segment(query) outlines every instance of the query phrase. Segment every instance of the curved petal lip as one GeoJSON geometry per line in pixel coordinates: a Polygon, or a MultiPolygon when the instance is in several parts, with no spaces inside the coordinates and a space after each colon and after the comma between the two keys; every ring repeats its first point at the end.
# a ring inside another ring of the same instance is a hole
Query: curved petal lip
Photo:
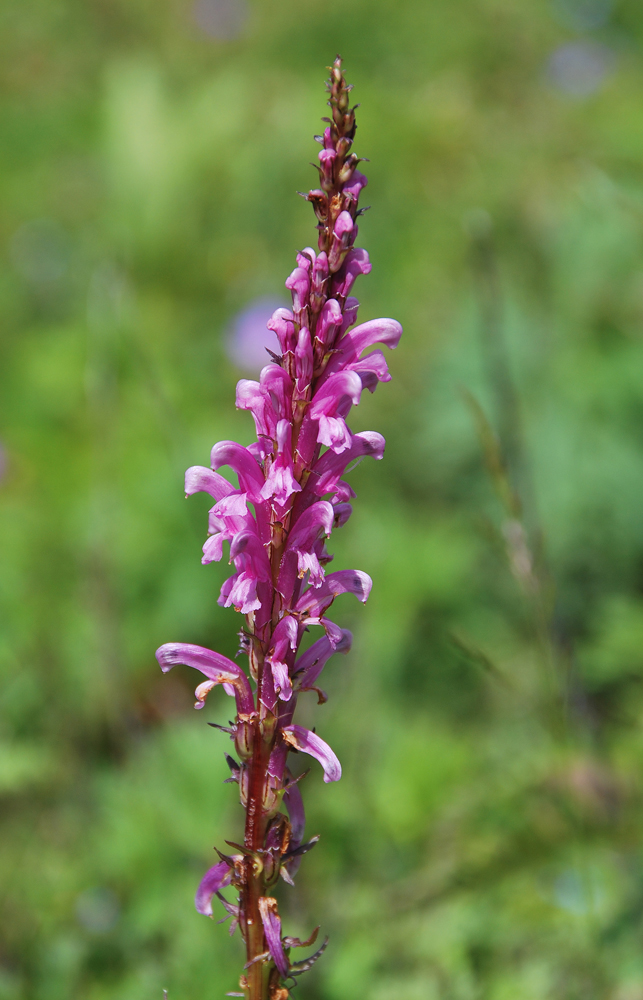
{"type": "Polygon", "coordinates": [[[295,748],[314,757],[322,766],[324,770],[324,782],[328,783],[339,780],[342,775],[341,765],[336,755],[329,745],[313,732],[297,725],[283,727],[282,731],[285,741],[295,748]]]}

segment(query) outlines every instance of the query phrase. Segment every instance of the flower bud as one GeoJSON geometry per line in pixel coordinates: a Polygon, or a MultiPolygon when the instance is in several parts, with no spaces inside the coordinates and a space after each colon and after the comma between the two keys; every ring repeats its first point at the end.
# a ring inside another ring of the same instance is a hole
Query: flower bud
{"type": "Polygon", "coordinates": [[[295,352],[296,376],[296,391],[300,399],[310,383],[313,373],[313,353],[309,329],[304,327],[300,330],[297,346],[295,352]]]}
{"type": "Polygon", "coordinates": [[[329,269],[333,272],[337,271],[341,265],[356,236],[357,228],[349,212],[343,210],[339,215],[335,224],[333,234],[333,244],[330,251],[329,258],[329,269]]]}
{"type": "Polygon", "coordinates": [[[334,149],[322,149],[318,155],[320,166],[320,182],[323,190],[329,192],[334,188],[334,168],[337,155],[334,149]]]}
{"type": "Polygon", "coordinates": [[[315,189],[308,192],[308,193],[305,197],[313,206],[314,211],[318,221],[323,222],[326,220],[328,211],[328,198],[326,193],[319,189],[315,189]]]}
{"type": "Polygon", "coordinates": [[[322,251],[316,259],[313,268],[310,299],[311,309],[312,313],[317,313],[323,304],[326,292],[326,286],[329,274],[327,254],[322,251]]]}
{"type": "Polygon", "coordinates": [[[316,338],[324,349],[321,356],[325,353],[325,349],[334,345],[337,331],[341,325],[343,317],[341,309],[336,299],[329,299],[323,307],[317,323],[316,332],[316,338]]]}
{"type": "Polygon", "coordinates": [[[248,760],[252,759],[255,732],[255,728],[252,722],[241,720],[237,723],[235,735],[235,746],[237,753],[241,760],[248,760]]]}
{"type": "Polygon", "coordinates": [[[315,251],[310,247],[306,247],[303,251],[297,253],[296,259],[297,261],[297,265],[308,273],[310,273],[311,266],[314,264],[316,257],[315,251]]]}
{"type": "Polygon", "coordinates": [[[341,335],[356,322],[359,306],[359,302],[354,296],[349,296],[346,300],[343,310],[343,320],[340,335],[341,335]]]}
{"type": "Polygon", "coordinates": [[[293,351],[296,343],[294,331],[294,324],[293,315],[291,311],[284,308],[278,308],[273,314],[266,324],[268,329],[274,332],[278,338],[281,349],[284,354],[289,351],[293,351]]]}
{"type": "Polygon", "coordinates": [[[358,157],[354,154],[351,154],[344,163],[338,175],[338,183],[342,185],[348,183],[351,179],[359,161],[358,157]]]}
{"type": "Polygon", "coordinates": [[[285,283],[285,287],[291,291],[293,302],[293,313],[295,322],[302,326],[307,324],[307,313],[308,299],[310,287],[310,280],[307,271],[300,267],[296,267],[293,271],[285,283]]]}

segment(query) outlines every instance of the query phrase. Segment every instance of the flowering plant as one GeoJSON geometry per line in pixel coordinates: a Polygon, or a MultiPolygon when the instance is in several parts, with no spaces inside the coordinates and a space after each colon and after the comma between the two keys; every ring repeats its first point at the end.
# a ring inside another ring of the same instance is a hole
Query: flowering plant
{"type": "Polygon", "coordinates": [[[206,679],[196,688],[196,707],[201,709],[210,690],[219,683],[236,701],[236,718],[228,730],[239,760],[227,757],[246,815],[244,840],[210,868],[196,890],[197,911],[211,917],[213,897],[217,897],[244,938],[248,957],[239,983],[247,1000],[287,1000],[290,984],[317,961],[327,942],[306,960],[292,960],[291,949],[314,945],[318,929],[305,941],[283,935],[278,905],[270,891],[280,877],[291,885],[302,857],[319,838],[304,839],[304,809],[298,781],[288,768],[289,751],[302,751],[321,762],[326,783],[341,778],[341,766],[333,750],[314,732],[293,723],[297,699],[301,692],[316,691],[321,704],[327,698],[316,682],[331,655],[350,650],[352,634],[333,623],[326,614],[336,597],[349,592],[365,603],[371,588],[370,576],[358,570],[324,571],[331,559],[324,540],[349,519],[354,491],[342,477],[350,464],[366,455],[382,459],[385,441],[377,432],[352,433],[345,421],[352,406],[359,403],[361,392],[391,378],[381,349],[362,354],[377,342],[396,348],[403,330],[393,319],[373,320],[355,327],[359,302],[350,294],[357,276],[372,270],[367,251],[355,247],[359,195],[367,183],[352,149],[356,125],[339,56],[332,65],[328,86],[331,116],[319,141],[319,187],[304,194],[318,217],[318,253],[308,247],[297,255],[297,266],[285,283],[292,296],[293,310],[277,309],[267,326],[277,337],[280,350],[255,381],[243,379],[237,385],[236,405],[253,413],[258,440],[246,448],[233,441],[218,442],[211,451],[211,468],[193,467],[186,472],[185,494],[206,491],[216,500],[209,513],[209,536],[203,548],[203,564],[222,559],[224,541],[229,543],[234,572],[222,586],[219,603],[244,615],[240,651],[248,655],[249,674],[227,657],[198,645],[165,643],[155,654],[164,672],[180,662],[198,669],[206,679]],[[324,634],[298,657],[302,636],[312,626],[320,627],[324,634]],[[238,489],[216,471],[226,465],[238,475],[238,489]],[[220,891],[230,885],[239,892],[233,904],[220,891]]]}

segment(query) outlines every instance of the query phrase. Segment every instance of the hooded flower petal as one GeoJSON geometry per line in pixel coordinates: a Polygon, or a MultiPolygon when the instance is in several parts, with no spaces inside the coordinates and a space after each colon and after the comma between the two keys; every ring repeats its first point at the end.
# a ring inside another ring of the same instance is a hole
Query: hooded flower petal
{"type": "Polygon", "coordinates": [[[350,447],[339,455],[331,450],[323,454],[313,467],[309,481],[311,490],[319,496],[332,491],[336,488],[347,467],[351,462],[364,456],[369,455],[377,460],[383,457],[385,445],[385,438],[377,432],[361,432],[352,435],[350,447]]]}
{"type": "Polygon", "coordinates": [[[348,366],[349,370],[356,371],[362,379],[363,387],[368,389],[373,392],[378,382],[387,382],[391,380],[391,377],[386,360],[382,351],[378,349],[372,352],[365,357],[357,360],[353,362],[348,366]]]}
{"type": "Polygon", "coordinates": [[[322,616],[318,617],[307,617],[302,620],[305,627],[314,626],[320,626],[324,628],[327,637],[333,649],[337,648],[343,640],[343,630],[335,623],[326,617],[322,616]]]}
{"type": "Polygon", "coordinates": [[[238,443],[231,441],[221,441],[214,446],[211,453],[211,466],[214,471],[222,466],[227,465],[237,473],[241,490],[246,492],[252,500],[259,497],[261,489],[264,483],[264,478],[260,467],[248,450],[238,443]]]}
{"type": "Polygon", "coordinates": [[[209,512],[218,517],[234,517],[245,518],[248,513],[247,500],[247,494],[237,491],[233,491],[225,497],[218,501],[209,512]]]}
{"type": "Polygon", "coordinates": [[[348,397],[353,405],[357,405],[360,401],[362,386],[358,376],[350,371],[342,371],[334,374],[321,386],[314,396],[310,409],[312,417],[317,420],[322,413],[333,412],[339,403],[344,397],[348,397]]]}
{"type": "Polygon", "coordinates": [[[298,266],[304,269],[309,274],[310,270],[316,259],[316,254],[313,248],[307,246],[304,250],[297,253],[296,258],[298,266]]]}
{"type": "Polygon", "coordinates": [[[342,630],[341,638],[334,647],[328,636],[324,636],[313,644],[295,663],[293,674],[293,685],[296,690],[310,690],[316,682],[329,658],[335,653],[346,653],[350,650],[352,643],[352,633],[348,630],[342,630]]]}
{"type": "Polygon", "coordinates": [[[317,392],[311,404],[305,422],[316,419],[319,423],[317,441],[339,453],[349,448],[351,444],[351,433],[344,420],[352,405],[359,403],[362,389],[362,381],[357,373],[349,371],[342,371],[331,376],[317,392]]]}
{"type": "MultiPolygon", "coordinates": [[[[241,667],[219,653],[197,645],[178,643],[166,643],[156,651],[156,657],[164,673],[177,664],[184,664],[197,669],[204,674],[210,683],[209,689],[219,683],[233,686],[239,712],[248,714],[254,711],[254,703],[252,693],[248,679],[241,667]]],[[[205,691],[202,698],[197,695],[198,700],[195,707],[202,708],[207,691],[205,691]]]]}
{"type": "Polygon", "coordinates": [[[299,751],[306,753],[318,760],[324,770],[324,783],[340,780],[342,772],[340,762],[328,744],[313,732],[297,725],[292,725],[283,728],[282,733],[286,742],[299,751]]]}
{"type": "Polygon", "coordinates": [[[401,324],[395,320],[388,317],[369,321],[344,334],[337,346],[338,351],[342,351],[341,363],[344,364],[359,357],[365,349],[377,343],[381,343],[393,350],[398,346],[403,331],[401,324]]]}
{"type": "Polygon", "coordinates": [[[249,572],[241,571],[226,580],[222,586],[218,601],[219,605],[226,607],[234,607],[239,613],[246,614],[260,610],[262,606],[262,600],[258,593],[258,581],[256,576],[249,572]]]}
{"type": "Polygon", "coordinates": [[[277,585],[280,592],[288,602],[291,596],[297,577],[302,578],[308,570],[311,575],[310,579],[313,586],[319,586],[323,582],[324,573],[314,548],[315,543],[323,536],[329,537],[333,527],[335,512],[331,504],[326,501],[318,501],[305,510],[299,518],[290,532],[277,585]]]}
{"type": "Polygon", "coordinates": [[[348,253],[341,268],[334,277],[331,294],[335,297],[343,299],[348,295],[358,275],[370,273],[372,267],[367,251],[362,248],[352,248],[348,253]]]}
{"type": "Polygon", "coordinates": [[[187,469],[185,475],[185,492],[187,497],[198,492],[207,492],[218,501],[222,499],[234,491],[232,484],[222,476],[210,469],[199,466],[194,466],[187,469]]]}
{"type": "Polygon", "coordinates": [[[260,897],[258,903],[259,909],[270,954],[282,978],[288,977],[289,962],[284,950],[281,938],[281,920],[278,913],[276,898],[268,897],[260,897]]]}
{"type": "MultiPolygon", "coordinates": [[[[347,522],[351,515],[353,510],[352,505],[348,502],[337,502],[333,501],[334,521],[335,527],[342,527],[347,522]]],[[[354,497],[354,491],[349,487],[352,497],[354,497]]]]}
{"type": "Polygon", "coordinates": [[[357,203],[360,194],[362,189],[368,185],[368,178],[358,170],[354,170],[350,181],[344,185],[343,190],[344,195],[349,196],[357,203]]]}
{"type": "Polygon", "coordinates": [[[244,614],[260,610],[269,595],[271,575],[270,564],[263,545],[254,531],[242,531],[231,540],[230,556],[237,572],[225,581],[222,586],[218,603],[225,607],[233,606],[239,611],[244,614]]]}
{"type": "Polygon", "coordinates": [[[341,570],[328,575],[320,588],[309,588],[302,596],[296,604],[296,611],[306,612],[312,617],[320,617],[332,603],[336,596],[349,592],[355,594],[359,600],[365,603],[372,587],[372,580],[365,572],[357,570],[341,570]]]}
{"type": "Polygon", "coordinates": [[[293,390],[293,381],[289,374],[279,365],[271,363],[265,366],[260,373],[260,385],[262,390],[271,401],[272,409],[276,421],[291,418],[291,401],[293,390]]]}
{"type": "Polygon", "coordinates": [[[290,700],[292,693],[292,685],[290,680],[288,659],[290,653],[294,653],[297,647],[299,632],[299,623],[293,616],[285,615],[277,625],[273,634],[273,648],[269,660],[276,690],[278,690],[281,700],[286,701],[290,700]]]}
{"type": "Polygon", "coordinates": [[[221,861],[208,870],[199,884],[195,897],[195,906],[198,912],[204,915],[212,917],[212,897],[221,889],[229,885],[232,879],[232,873],[227,861],[221,861]]]}
{"type": "Polygon", "coordinates": [[[256,533],[249,530],[236,535],[231,545],[230,554],[231,559],[239,570],[246,570],[253,573],[258,580],[269,581],[271,577],[270,564],[265,550],[256,533]]]}
{"type": "Polygon", "coordinates": [[[253,413],[257,435],[261,436],[272,437],[275,422],[271,412],[270,403],[258,382],[254,380],[242,379],[237,383],[236,392],[236,405],[238,409],[248,410],[253,413]]]}
{"type": "Polygon", "coordinates": [[[285,504],[288,498],[292,493],[301,491],[302,486],[294,479],[292,453],[292,426],[287,420],[283,419],[277,423],[277,453],[260,493],[261,498],[265,500],[273,499],[280,505],[285,504]]]}
{"type": "Polygon", "coordinates": [[[207,565],[214,561],[221,561],[223,554],[223,543],[226,538],[225,528],[222,521],[218,531],[216,523],[211,517],[209,523],[212,533],[202,547],[203,555],[201,561],[203,565],[207,565]]]}
{"type": "Polygon", "coordinates": [[[335,345],[336,353],[331,357],[327,366],[324,378],[329,379],[332,374],[344,370],[371,370],[377,373],[380,381],[389,381],[390,377],[384,357],[368,356],[370,368],[365,364],[366,359],[359,359],[364,350],[380,342],[392,350],[398,346],[402,333],[402,326],[393,319],[384,318],[370,321],[344,333],[335,345]]]}
{"type": "Polygon", "coordinates": [[[203,547],[203,555],[202,562],[204,565],[222,559],[223,541],[232,541],[238,533],[249,532],[256,533],[257,527],[253,517],[247,507],[246,494],[235,491],[209,510],[208,529],[210,535],[203,547]]]}

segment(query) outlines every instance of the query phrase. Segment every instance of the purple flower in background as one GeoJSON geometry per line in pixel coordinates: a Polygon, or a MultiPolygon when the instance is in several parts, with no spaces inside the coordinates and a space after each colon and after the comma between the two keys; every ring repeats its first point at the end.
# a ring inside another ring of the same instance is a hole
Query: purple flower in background
{"type": "Polygon", "coordinates": [[[274,352],[279,352],[279,343],[275,333],[267,328],[267,324],[283,302],[270,297],[261,297],[256,299],[237,314],[231,324],[226,337],[226,350],[230,359],[239,369],[253,375],[258,374],[271,358],[266,349],[274,352]]]}
{"type": "Polygon", "coordinates": [[[349,594],[366,603],[373,583],[364,571],[343,569],[327,574],[327,538],[350,518],[355,492],[342,477],[364,456],[382,459],[385,441],[377,432],[352,433],[348,420],[364,389],[372,392],[391,377],[380,345],[395,349],[403,330],[393,319],[371,320],[355,327],[359,303],[350,293],[357,278],[372,270],[367,252],[356,246],[359,195],[367,183],[352,148],[356,124],[339,58],[335,59],[328,84],[331,117],[319,141],[319,188],[305,194],[317,217],[317,249],[303,248],[286,283],[293,303],[290,309],[270,300],[258,300],[236,317],[228,343],[230,356],[241,367],[259,377],[238,382],[235,404],[253,416],[258,441],[247,447],[225,440],[212,447],[210,467],[192,466],[185,475],[185,493],[206,492],[212,499],[202,563],[222,560],[226,542],[233,571],[222,587],[218,603],[245,616],[240,650],[248,655],[248,671],[219,653],[188,643],[166,643],[156,654],[163,672],[180,663],[196,668],[205,678],[195,690],[196,708],[201,708],[212,689],[220,685],[235,702],[236,715],[229,731],[238,759],[226,756],[246,814],[243,844],[232,844],[237,854],[219,853],[219,861],[205,873],[194,899],[198,912],[211,917],[215,895],[243,936],[248,957],[239,983],[247,1000],[286,1000],[297,977],[313,965],[327,944],[302,961],[291,960],[291,949],[313,945],[318,930],[306,941],[283,935],[277,901],[270,891],[280,877],[291,886],[303,856],[319,838],[305,839],[305,813],[299,783],[287,766],[290,752],[304,753],[321,764],[325,783],[341,779],[341,764],[333,749],[318,734],[293,722],[299,696],[313,690],[322,704],[327,696],[316,684],[332,655],[349,651],[353,637],[326,616],[337,597],[349,594]],[[322,633],[304,653],[298,653],[305,632],[318,629],[322,633]],[[239,895],[234,904],[220,893],[230,885],[239,895]],[[237,477],[238,487],[217,471],[227,467],[237,477]]]}
{"type": "Polygon", "coordinates": [[[199,29],[208,36],[219,41],[231,41],[242,33],[248,20],[249,10],[246,0],[196,0],[192,9],[193,20],[199,29]]]}
{"type": "Polygon", "coordinates": [[[579,98],[589,97],[600,89],[615,67],[616,55],[614,51],[603,44],[590,40],[579,40],[562,45],[553,52],[548,62],[547,73],[549,79],[556,89],[570,97],[579,98]]]}

